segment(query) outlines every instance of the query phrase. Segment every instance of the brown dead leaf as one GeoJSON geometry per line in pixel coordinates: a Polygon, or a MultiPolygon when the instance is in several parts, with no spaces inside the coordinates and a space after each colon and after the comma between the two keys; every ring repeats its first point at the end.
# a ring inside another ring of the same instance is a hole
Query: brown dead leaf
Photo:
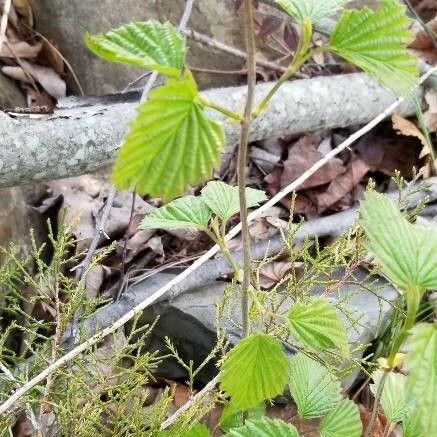
{"type": "Polygon", "coordinates": [[[187,403],[190,399],[190,394],[187,386],[177,382],[169,379],[165,379],[165,381],[169,387],[170,386],[173,393],[173,407],[175,411],[187,403]]]}
{"type": "Polygon", "coordinates": [[[58,99],[65,97],[66,93],[66,83],[52,68],[43,66],[26,61],[22,60],[22,64],[26,71],[32,75],[32,76],[53,98],[58,99]]]}
{"type": "Polygon", "coordinates": [[[358,185],[369,170],[369,166],[361,159],[356,157],[348,164],[346,172],[331,182],[327,189],[322,193],[315,196],[318,212],[321,213],[325,211],[335,204],[346,195],[352,192],[355,188],[358,185]]]}
{"type": "Polygon", "coordinates": [[[420,159],[425,158],[426,160],[425,165],[420,169],[422,173],[425,178],[430,176],[435,173],[435,168],[432,162],[432,155],[431,151],[433,146],[428,142],[426,138],[417,126],[412,122],[396,114],[393,114],[392,119],[393,127],[399,135],[410,136],[415,137],[419,139],[423,147],[420,153],[419,157],[420,159]]]}
{"type": "MultiPolygon", "coordinates": [[[[385,437],[385,431],[386,419],[384,415],[380,412],[379,412],[376,419],[374,424],[372,434],[371,432],[372,437],[385,437]]],[[[363,425],[363,430],[366,430],[370,420],[371,416],[371,411],[363,406],[364,405],[359,405],[360,413],[361,420],[363,425]]]]}
{"type": "Polygon", "coordinates": [[[27,23],[26,23],[29,27],[33,27],[33,14],[31,5],[29,0],[12,0],[12,4],[15,9],[22,17],[26,19],[27,23]]]}
{"type": "Polygon", "coordinates": [[[40,57],[47,61],[47,62],[54,70],[57,74],[62,75],[64,72],[64,61],[62,57],[52,41],[44,40],[43,43],[40,55],[40,57]]]}
{"type": "MultiPolygon", "coordinates": [[[[414,40],[409,46],[414,52],[424,59],[430,64],[433,65],[437,63],[437,50],[434,44],[433,40],[428,33],[421,29],[416,35],[414,40]]],[[[437,17],[436,17],[430,21],[426,24],[430,32],[437,34],[437,17]]]]}
{"type": "MultiPolygon", "coordinates": [[[[289,149],[288,159],[284,163],[284,167],[280,182],[281,189],[288,185],[300,176],[314,164],[324,157],[316,148],[315,137],[306,135],[299,140],[289,149]]],[[[346,170],[341,160],[337,158],[333,158],[325,165],[302,184],[298,190],[302,190],[326,184],[334,180],[346,170]]]]}
{"type": "Polygon", "coordinates": [[[426,156],[430,153],[429,149],[429,145],[426,139],[418,127],[412,122],[397,114],[393,114],[392,119],[393,127],[399,135],[412,136],[418,138],[421,142],[424,147],[420,155],[420,157],[426,156]]]}
{"type": "Polygon", "coordinates": [[[425,99],[428,105],[428,109],[423,113],[425,123],[427,128],[430,132],[437,132],[437,90],[433,89],[429,89],[425,94],[425,99]]]}
{"type": "Polygon", "coordinates": [[[24,41],[19,41],[15,42],[10,42],[3,44],[0,53],[0,57],[7,58],[12,58],[29,59],[36,58],[40,52],[42,48],[42,43],[38,42],[32,45],[31,45],[24,41]]]}
{"type": "Polygon", "coordinates": [[[292,265],[290,261],[276,261],[269,263],[262,266],[259,273],[259,283],[261,287],[267,289],[272,287],[278,283],[289,271],[292,265]]]}
{"type": "Polygon", "coordinates": [[[410,137],[387,138],[379,136],[376,134],[371,134],[361,139],[355,148],[361,158],[369,167],[371,171],[380,171],[388,176],[392,176],[395,170],[399,170],[404,177],[412,177],[412,170],[413,166],[418,166],[419,162],[419,155],[422,145],[419,146],[417,139],[410,137]]]}
{"type": "Polygon", "coordinates": [[[112,269],[103,265],[98,265],[90,269],[86,276],[85,285],[86,293],[88,298],[96,298],[99,294],[101,287],[103,283],[112,273],[112,269]]]}

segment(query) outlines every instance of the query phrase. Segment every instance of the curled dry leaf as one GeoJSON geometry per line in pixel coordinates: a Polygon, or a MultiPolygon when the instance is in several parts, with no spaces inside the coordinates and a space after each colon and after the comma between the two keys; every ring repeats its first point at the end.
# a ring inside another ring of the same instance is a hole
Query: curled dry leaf
{"type": "Polygon", "coordinates": [[[348,165],[346,172],[341,175],[329,184],[328,188],[323,193],[315,195],[318,213],[322,213],[328,209],[354,190],[356,187],[362,180],[369,170],[369,166],[362,160],[360,158],[354,157],[348,165]]]}
{"type": "MultiPolygon", "coordinates": [[[[437,63],[437,49],[434,42],[429,33],[425,32],[424,30],[420,30],[416,35],[414,40],[409,46],[409,48],[414,50],[418,55],[426,60],[429,64],[434,65],[437,63]]],[[[437,16],[426,24],[430,32],[437,34],[437,16]]]]}
{"type": "Polygon", "coordinates": [[[418,144],[417,139],[410,137],[405,137],[390,138],[382,137],[377,134],[370,134],[362,139],[357,145],[355,149],[359,156],[369,167],[371,172],[379,171],[386,175],[391,177],[395,170],[399,170],[405,177],[412,177],[412,166],[418,166],[419,162],[418,158],[421,148],[418,144]]]}
{"type": "Polygon", "coordinates": [[[8,42],[2,45],[0,52],[0,57],[5,58],[12,58],[29,59],[36,58],[40,52],[42,48],[42,43],[36,43],[31,45],[24,41],[18,41],[16,42],[8,42]]]}
{"type": "MultiPolygon", "coordinates": [[[[314,164],[324,157],[321,152],[317,150],[314,136],[304,136],[293,145],[289,150],[288,158],[284,163],[284,167],[280,182],[281,188],[288,185],[300,176],[314,164]]],[[[332,181],[345,172],[345,168],[341,160],[337,158],[333,158],[325,165],[308,179],[300,186],[300,190],[303,190],[323,185],[332,181]]]]}
{"type": "Polygon", "coordinates": [[[425,123],[427,128],[430,132],[437,132],[437,89],[429,89],[425,94],[425,99],[428,105],[428,109],[423,113],[425,123]]]}
{"type": "Polygon", "coordinates": [[[12,0],[12,4],[14,8],[19,15],[26,19],[27,23],[26,23],[29,27],[33,27],[33,15],[32,8],[30,2],[30,0],[12,0]]]}
{"type": "Polygon", "coordinates": [[[112,275],[112,269],[106,266],[102,265],[98,265],[90,269],[86,276],[85,282],[85,286],[86,292],[88,298],[96,298],[99,294],[102,285],[105,280],[112,275]]]}
{"type": "Polygon", "coordinates": [[[276,261],[269,263],[262,266],[259,272],[259,283],[261,287],[267,289],[272,287],[278,283],[290,270],[292,265],[290,261],[276,261]]]}
{"type": "Polygon", "coordinates": [[[433,145],[429,143],[427,139],[417,126],[412,122],[396,114],[393,114],[392,119],[393,127],[397,133],[401,135],[415,137],[420,140],[423,147],[420,153],[419,158],[426,158],[426,162],[425,166],[420,169],[424,175],[424,177],[428,177],[435,173],[435,164],[432,163],[432,149],[433,145]]]}
{"type": "Polygon", "coordinates": [[[22,65],[30,75],[54,98],[59,99],[66,96],[66,83],[52,68],[46,67],[32,63],[22,60],[22,65]]]}

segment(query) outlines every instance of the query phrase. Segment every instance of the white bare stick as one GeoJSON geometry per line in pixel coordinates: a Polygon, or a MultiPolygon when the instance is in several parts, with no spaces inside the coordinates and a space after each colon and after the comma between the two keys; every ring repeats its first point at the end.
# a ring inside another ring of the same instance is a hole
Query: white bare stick
{"type": "MultiPolygon", "coordinates": [[[[204,263],[215,255],[219,250],[219,246],[215,245],[198,259],[189,267],[150,296],[121,317],[110,326],[102,330],[83,343],[79,345],[60,358],[26,383],[9,397],[0,407],[0,414],[4,413],[20,398],[37,384],[42,381],[53,372],[78,355],[99,342],[108,335],[113,333],[169,291],[174,286],[180,283],[204,263]]],[[[265,204],[248,215],[248,222],[252,221],[268,209],[297,188],[330,160],[352,144],[378,124],[394,111],[406,98],[400,97],[384,111],[326,155],[292,183],[283,189],[265,204]]],[[[241,229],[241,224],[237,224],[226,236],[226,240],[229,240],[238,234],[241,229]]],[[[437,64],[425,74],[421,76],[417,86],[421,84],[431,75],[437,71],[437,64]]]]}
{"type": "Polygon", "coordinates": [[[161,424],[160,430],[164,430],[172,424],[179,418],[181,414],[188,410],[191,406],[201,399],[204,395],[208,393],[215,387],[219,380],[219,375],[218,375],[210,381],[206,386],[187,402],[182,406],[172,415],[161,424]]]}
{"type": "Polygon", "coordinates": [[[6,0],[4,3],[2,16],[0,24],[0,52],[6,39],[6,32],[8,23],[9,15],[11,4],[11,0],[6,0]]]}

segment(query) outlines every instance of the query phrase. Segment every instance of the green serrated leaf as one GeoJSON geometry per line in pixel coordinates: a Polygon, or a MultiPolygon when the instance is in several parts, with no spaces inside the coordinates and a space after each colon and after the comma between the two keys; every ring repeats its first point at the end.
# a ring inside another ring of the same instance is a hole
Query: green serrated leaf
{"type": "Polygon", "coordinates": [[[374,192],[367,192],[361,207],[361,223],[369,240],[368,246],[385,275],[395,284],[403,290],[407,290],[412,286],[417,286],[422,290],[433,289],[437,288],[437,227],[426,227],[410,223],[404,218],[395,204],[384,195],[374,192]]]}
{"type": "Polygon", "coordinates": [[[132,65],[156,71],[171,77],[178,77],[184,65],[186,47],[185,40],[169,22],[162,24],[154,20],[150,20],[146,22],[133,22],[102,34],[95,35],[85,34],[85,41],[88,48],[99,57],[109,61],[132,65]]]}
{"type": "Polygon", "coordinates": [[[140,228],[145,229],[165,229],[192,228],[204,229],[208,227],[208,224],[211,217],[211,211],[201,198],[189,195],[175,200],[147,215],[140,224],[140,228]]]}
{"type": "Polygon", "coordinates": [[[295,427],[279,419],[271,419],[267,417],[263,417],[263,418],[251,420],[247,420],[244,426],[230,430],[225,436],[229,437],[300,437],[295,427]]]}
{"type": "Polygon", "coordinates": [[[326,17],[330,16],[334,14],[351,0],[308,0],[304,1],[300,0],[276,0],[276,2],[284,11],[298,22],[303,22],[306,18],[310,19],[312,23],[315,23],[326,17]]]}
{"type": "Polygon", "coordinates": [[[419,74],[415,58],[407,52],[407,44],[412,40],[412,36],[408,29],[410,21],[405,14],[405,7],[397,0],[381,0],[380,8],[374,11],[366,7],[360,10],[345,10],[331,35],[329,46],[333,52],[359,67],[396,93],[404,95],[408,94],[418,81],[419,74]]]}
{"type": "Polygon", "coordinates": [[[186,437],[209,437],[210,433],[208,427],[204,424],[202,424],[198,423],[192,427],[188,433],[186,433],[186,437]]]}
{"type": "Polygon", "coordinates": [[[221,373],[221,388],[231,396],[231,401],[238,409],[245,410],[254,407],[263,401],[283,393],[287,378],[287,359],[279,342],[273,336],[257,333],[244,339],[232,349],[223,365],[221,373]]]}
{"type": "Polygon", "coordinates": [[[225,139],[222,125],[207,117],[199,100],[197,87],[190,72],[186,71],[182,80],[169,79],[164,86],[156,88],[150,93],[148,101],[140,105],[138,117],[131,123],[131,128],[119,152],[119,156],[114,168],[113,181],[118,189],[136,189],[139,194],[147,194],[169,200],[183,193],[188,186],[198,184],[210,176],[214,166],[219,163],[220,151],[224,147],[225,139]]]}
{"type": "MultiPolygon", "coordinates": [[[[232,186],[220,181],[211,181],[201,190],[201,196],[210,209],[220,218],[225,221],[229,220],[231,217],[239,212],[239,195],[237,186],[232,186]]],[[[265,201],[267,198],[263,191],[250,188],[246,188],[246,199],[248,208],[259,205],[259,203],[265,201]]]]}
{"type": "MultiPolygon", "coordinates": [[[[220,417],[219,423],[221,430],[226,431],[244,425],[244,412],[236,407],[232,402],[228,402],[225,406],[220,417]]],[[[247,419],[256,419],[265,415],[265,403],[260,403],[259,405],[246,411],[247,419]]]]}
{"type": "Polygon", "coordinates": [[[360,437],[362,432],[362,423],[357,405],[352,401],[348,399],[344,399],[324,417],[320,424],[320,428],[319,429],[321,437],[360,437]]]}
{"type": "Polygon", "coordinates": [[[416,422],[415,430],[419,429],[424,436],[433,436],[437,435],[437,340],[437,323],[422,323],[415,326],[411,331],[412,335],[408,338],[406,363],[409,373],[407,381],[406,394],[408,400],[411,407],[411,422],[416,422]]]}
{"type": "Polygon", "coordinates": [[[338,348],[346,357],[349,353],[348,346],[348,338],[346,329],[343,323],[339,317],[334,306],[325,300],[318,298],[314,298],[307,303],[301,302],[296,302],[291,309],[287,316],[290,332],[294,338],[300,342],[306,347],[314,351],[322,351],[331,348],[338,348]]]}
{"type": "Polygon", "coordinates": [[[341,384],[324,366],[312,359],[302,353],[298,353],[290,360],[289,369],[289,386],[291,394],[297,406],[299,415],[303,418],[311,418],[324,416],[340,402],[341,398],[341,384]]]}
{"type": "MultiPolygon", "coordinates": [[[[406,385],[407,379],[404,374],[390,372],[386,378],[380,399],[380,403],[385,415],[391,423],[398,423],[404,420],[408,413],[408,406],[406,396],[406,385]]],[[[379,385],[384,374],[385,373],[379,370],[374,372],[372,376],[374,383],[370,385],[371,390],[374,395],[376,395],[379,385]]]]}

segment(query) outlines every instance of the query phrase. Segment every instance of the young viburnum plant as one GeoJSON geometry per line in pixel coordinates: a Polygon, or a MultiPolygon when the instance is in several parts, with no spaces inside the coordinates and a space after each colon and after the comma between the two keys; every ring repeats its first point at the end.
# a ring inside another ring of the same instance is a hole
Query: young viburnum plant
{"type": "MultiPolygon", "coordinates": [[[[415,58],[405,50],[411,38],[404,7],[399,0],[381,0],[379,9],[342,10],[348,0],[276,0],[278,4],[300,27],[300,40],[293,59],[281,77],[252,108],[248,103],[243,114],[209,100],[199,91],[193,76],[185,64],[186,40],[171,24],[152,21],[131,23],[101,35],[86,35],[86,42],[91,51],[104,59],[153,70],[167,76],[166,83],[150,92],[148,101],[141,104],[120,149],[113,173],[114,184],[119,189],[135,189],[139,194],[157,196],[167,202],[183,194],[189,186],[196,186],[207,179],[220,161],[220,153],[226,142],[223,126],[204,111],[209,107],[240,123],[242,127],[240,150],[246,149],[250,123],[264,111],[280,86],[298,72],[301,67],[316,54],[330,52],[356,65],[397,94],[407,95],[419,79],[415,58]],[[327,42],[321,46],[315,46],[312,39],[314,26],[318,21],[340,11],[340,16],[327,42]]],[[[231,404],[240,411],[247,411],[283,392],[287,381],[301,417],[323,417],[319,430],[322,437],[359,437],[362,429],[357,408],[350,400],[341,400],[338,384],[327,377],[323,366],[300,353],[289,361],[279,340],[272,333],[251,332],[247,325],[250,294],[242,281],[242,296],[243,340],[230,351],[222,366],[220,375],[221,387],[231,398],[231,404]]],[[[242,218],[245,265],[251,260],[247,248],[248,232],[245,220],[247,207],[254,206],[265,199],[264,193],[244,188],[244,163],[238,162],[239,190],[219,182],[209,182],[199,196],[188,196],[172,201],[144,219],[141,227],[165,229],[187,227],[201,229],[218,244],[235,270],[236,280],[241,282],[239,270],[226,246],[224,235],[228,219],[239,212],[242,218]]],[[[344,358],[350,354],[345,326],[330,303],[317,297],[297,300],[284,321],[291,336],[301,347],[315,354],[336,348],[344,358]]],[[[227,436],[274,435],[295,436],[298,432],[294,428],[280,421],[263,418],[252,418],[240,427],[231,429],[227,436]]],[[[411,289],[411,312],[407,319],[409,324],[418,298],[431,274],[429,270],[421,283],[410,283],[411,276],[402,276],[406,291],[411,289]]],[[[251,0],[244,0],[247,33],[248,58],[254,57],[252,7],[251,0]]],[[[390,269],[388,275],[405,272],[403,268],[396,270],[385,254],[383,260],[390,269]]],[[[249,69],[253,91],[254,67],[249,69]]],[[[373,209],[365,206],[364,217],[373,209]]],[[[244,279],[249,276],[245,266],[244,279]]],[[[397,343],[393,348],[394,355],[398,348],[397,343]]]]}
{"type": "MultiPolygon", "coordinates": [[[[171,24],[150,20],[146,22],[134,22],[103,34],[95,35],[86,34],[85,40],[89,49],[103,59],[157,71],[167,77],[166,83],[150,92],[148,101],[142,103],[120,150],[113,174],[113,181],[118,189],[136,189],[138,193],[158,196],[167,201],[184,193],[188,186],[195,186],[210,176],[214,167],[219,163],[220,152],[226,143],[222,125],[205,113],[205,109],[209,107],[226,115],[233,120],[242,120],[242,115],[209,100],[199,92],[192,74],[185,65],[186,41],[171,24]]],[[[348,1],[342,0],[276,0],[285,12],[300,25],[300,41],[293,60],[281,78],[253,111],[253,117],[259,115],[280,86],[297,72],[304,63],[317,53],[332,52],[358,66],[398,94],[407,94],[417,81],[418,73],[415,59],[405,49],[411,38],[404,6],[397,0],[382,0],[379,9],[374,11],[366,7],[360,10],[344,10],[326,45],[317,48],[312,45],[313,23],[336,13],[348,1]]]]}
{"type": "Polygon", "coordinates": [[[396,206],[386,196],[373,192],[368,192],[361,209],[361,221],[369,240],[369,249],[374,256],[382,271],[404,296],[406,304],[406,314],[402,329],[393,343],[384,368],[384,373],[378,371],[373,377],[375,383],[373,391],[377,400],[381,400],[381,405],[388,419],[394,424],[403,422],[405,436],[425,436],[437,434],[437,421],[435,413],[435,401],[437,393],[437,323],[421,323],[414,326],[420,302],[426,291],[437,289],[437,227],[412,224],[404,217],[396,206]],[[407,349],[406,364],[410,372],[407,378],[392,372],[393,368],[400,364],[403,358],[398,352],[410,333],[407,349]]]}

